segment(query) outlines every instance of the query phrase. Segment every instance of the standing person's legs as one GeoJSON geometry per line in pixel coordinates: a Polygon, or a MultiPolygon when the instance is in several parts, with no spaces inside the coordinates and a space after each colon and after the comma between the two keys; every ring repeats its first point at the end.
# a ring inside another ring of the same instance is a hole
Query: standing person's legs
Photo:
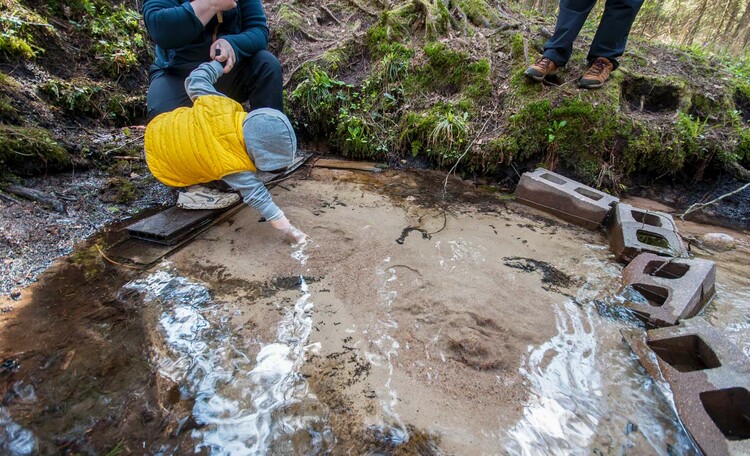
{"type": "Polygon", "coordinates": [[[587,58],[590,63],[600,57],[605,57],[611,61],[615,70],[619,65],[616,59],[623,55],[631,27],[644,1],[645,0],[607,0],[602,18],[593,41],[587,58]]]}
{"type": "Polygon", "coordinates": [[[239,102],[249,101],[252,110],[266,107],[283,111],[283,93],[282,68],[277,58],[269,52],[264,50],[257,53],[239,63],[231,72],[219,79],[215,86],[219,91],[239,102]]]}
{"type": "Polygon", "coordinates": [[[571,56],[572,52],[573,44],[585,22],[590,12],[594,6],[597,0],[560,0],[560,9],[553,36],[545,43],[543,56],[551,60],[559,67],[566,65],[571,56]]]}
{"type": "Polygon", "coordinates": [[[147,115],[149,121],[160,114],[171,111],[179,107],[188,107],[193,105],[185,91],[184,84],[186,78],[167,74],[164,70],[158,69],[153,69],[150,73],[150,81],[147,96],[147,115]]]}

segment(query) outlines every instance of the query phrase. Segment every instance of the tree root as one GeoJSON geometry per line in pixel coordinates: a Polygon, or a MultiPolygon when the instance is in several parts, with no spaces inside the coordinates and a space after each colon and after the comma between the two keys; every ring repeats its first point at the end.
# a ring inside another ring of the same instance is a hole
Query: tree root
{"type": "Polygon", "coordinates": [[[373,12],[368,9],[358,1],[356,0],[348,0],[349,4],[350,3],[363,12],[373,17],[379,17],[379,13],[375,12],[373,12]]]}
{"type": "Polygon", "coordinates": [[[324,5],[320,5],[320,9],[328,15],[336,24],[341,25],[341,21],[331,12],[331,10],[324,5]]]}

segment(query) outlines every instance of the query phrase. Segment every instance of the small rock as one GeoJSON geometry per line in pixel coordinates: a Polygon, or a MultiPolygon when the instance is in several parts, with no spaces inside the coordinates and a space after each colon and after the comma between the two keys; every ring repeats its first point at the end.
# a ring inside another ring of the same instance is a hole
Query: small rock
{"type": "Polygon", "coordinates": [[[11,291],[10,295],[11,299],[17,301],[19,300],[21,296],[21,292],[16,290],[12,291],[11,291]]]}
{"type": "Polygon", "coordinates": [[[708,233],[700,237],[700,241],[702,245],[712,250],[720,252],[724,252],[732,250],[736,247],[735,241],[733,237],[724,233],[708,233]]]}

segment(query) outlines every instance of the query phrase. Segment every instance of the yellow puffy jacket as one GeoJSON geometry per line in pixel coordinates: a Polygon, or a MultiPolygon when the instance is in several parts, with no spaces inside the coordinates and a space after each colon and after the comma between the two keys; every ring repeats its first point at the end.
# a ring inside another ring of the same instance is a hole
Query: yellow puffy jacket
{"type": "Polygon", "coordinates": [[[184,107],[159,115],[148,124],[145,136],[145,149],[147,165],[154,176],[163,183],[170,186],[181,187],[218,180],[227,175],[243,171],[257,171],[246,150],[242,127],[245,118],[247,114],[240,104],[229,98],[220,96],[207,95],[199,97],[191,108],[184,107]]]}

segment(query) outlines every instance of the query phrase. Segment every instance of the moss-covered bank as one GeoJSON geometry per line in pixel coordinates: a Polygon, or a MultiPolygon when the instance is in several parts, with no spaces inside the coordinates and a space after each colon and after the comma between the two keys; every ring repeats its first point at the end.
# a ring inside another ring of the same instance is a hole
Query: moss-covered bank
{"type": "MultiPolygon", "coordinates": [[[[494,174],[509,166],[541,164],[566,171],[585,182],[617,192],[627,188],[633,177],[673,176],[686,181],[698,181],[730,165],[748,166],[750,159],[750,82],[721,62],[690,51],[653,45],[633,38],[622,66],[602,90],[587,91],[576,88],[575,79],[585,71],[585,47],[592,37],[584,35],[578,40],[572,61],[557,79],[544,84],[527,81],[522,70],[537,57],[544,39],[541,25],[551,28],[552,20],[527,19],[519,12],[498,9],[481,0],[461,2],[400,1],[385,9],[377,2],[362,3],[372,14],[358,16],[366,25],[359,24],[362,45],[344,41],[327,47],[323,56],[308,61],[291,76],[287,101],[298,128],[309,139],[322,140],[346,156],[387,161],[420,155],[438,166],[451,167],[460,159],[459,170],[466,174],[494,174]],[[336,55],[335,64],[324,56],[336,55]],[[467,11],[484,11],[475,17],[467,11]]],[[[286,2],[284,10],[308,13],[304,2],[286,2]]]]}

